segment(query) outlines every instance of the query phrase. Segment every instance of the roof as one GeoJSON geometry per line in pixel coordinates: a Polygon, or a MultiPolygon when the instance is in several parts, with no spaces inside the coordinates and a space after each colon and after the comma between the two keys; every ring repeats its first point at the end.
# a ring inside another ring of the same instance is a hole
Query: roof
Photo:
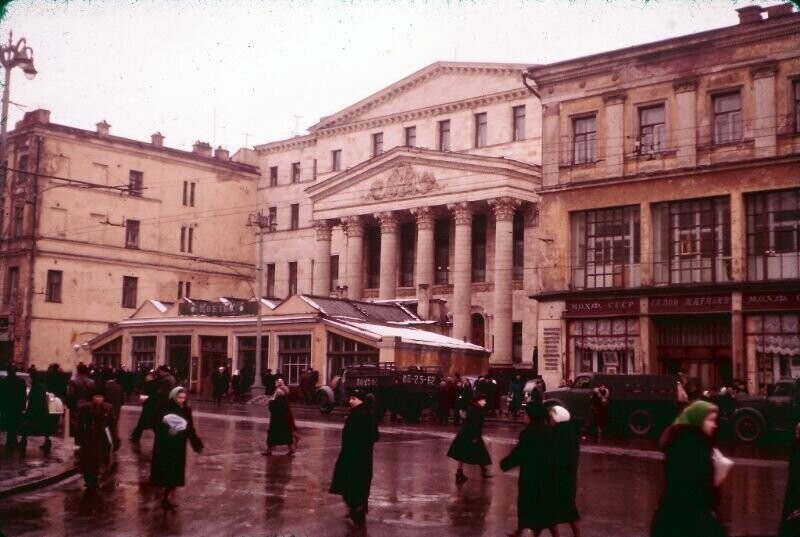
{"type": "Polygon", "coordinates": [[[384,338],[400,338],[401,342],[413,344],[440,347],[465,351],[488,352],[485,348],[471,343],[418,328],[380,324],[366,322],[344,321],[336,319],[326,319],[324,323],[378,341],[384,338]]]}
{"type": "Polygon", "coordinates": [[[309,295],[299,295],[303,300],[325,316],[342,320],[352,320],[382,323],[397,323],[404,324],[425,322],[401,305],[393,303],[378,303],[309,295]]]}

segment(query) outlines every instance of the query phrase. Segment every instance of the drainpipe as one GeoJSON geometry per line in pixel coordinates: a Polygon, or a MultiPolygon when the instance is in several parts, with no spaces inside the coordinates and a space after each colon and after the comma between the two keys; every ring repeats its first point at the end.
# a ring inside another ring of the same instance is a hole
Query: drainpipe
{"type": "Polygon", "coordinates": [[[33,312],[32,311],[34,294],[35,272],[35,266],[38,230],[39,226],[38,203],[38,184],[43,140],[42,136],[36,136],[37,150],[37,154],[33,177],[32,213],[33,211],[31,239],[32,240],[30,252],[28,286],[26,291],[25,320],[25,327],[23,345],[23,364],[27,366],[30,365],[30,345],[32,321],[33,312]]]}

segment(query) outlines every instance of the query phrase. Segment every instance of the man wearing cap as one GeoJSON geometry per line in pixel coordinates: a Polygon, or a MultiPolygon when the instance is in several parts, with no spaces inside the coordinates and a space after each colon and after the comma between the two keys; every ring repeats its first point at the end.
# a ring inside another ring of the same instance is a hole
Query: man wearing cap
{"type": "Polygon", "coordinates": [[[341,495],[349,509],[349,518],[357,525],[363,525],[368,508],[368,502],[373,472],[373,446],[379,437],[377,423],[366,403],[366,396],[361,390],[352,390],[348,396],[348,404],[352,408],[342,431],[342,447],[335,466],[330,493],[341,495]]]}

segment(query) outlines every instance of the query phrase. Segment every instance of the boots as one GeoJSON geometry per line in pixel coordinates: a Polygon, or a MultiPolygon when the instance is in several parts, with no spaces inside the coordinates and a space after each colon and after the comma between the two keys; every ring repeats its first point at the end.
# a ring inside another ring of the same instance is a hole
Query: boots
{"type": "Polygon", "coordinates": [[[456,484],[457,483],[462,483],[466,481],[467,479],[462,469],[458,469],[455,475],[456,484]]]}

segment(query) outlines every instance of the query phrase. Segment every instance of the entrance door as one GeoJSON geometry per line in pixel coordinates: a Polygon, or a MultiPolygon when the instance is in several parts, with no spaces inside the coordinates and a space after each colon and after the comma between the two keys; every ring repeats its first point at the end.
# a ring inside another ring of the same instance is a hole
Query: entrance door
{"type": "Polygon", "coordinates": [[[183,336],[166,336],[166,364],[173,368],[178,385],[184,386],[188,386],[189,373],[190,369],[191,338],[190,334],[183,336]]]}
{"type": "Polygon", "coordinates": [[[227,337],[221,336],[200,336],[200,355],[201,367],[199,392],[205,396],[211,396],[212,392],[212,376],[214,371],[221,367],[227,367],[228,363],[227,356],[227,337]]]}
{"type": "Polygon", "coordinates": [[[483,315],[479,313],[473,313],[471,317],[471,343],[485,348],[485,321],[483,315]]]}

